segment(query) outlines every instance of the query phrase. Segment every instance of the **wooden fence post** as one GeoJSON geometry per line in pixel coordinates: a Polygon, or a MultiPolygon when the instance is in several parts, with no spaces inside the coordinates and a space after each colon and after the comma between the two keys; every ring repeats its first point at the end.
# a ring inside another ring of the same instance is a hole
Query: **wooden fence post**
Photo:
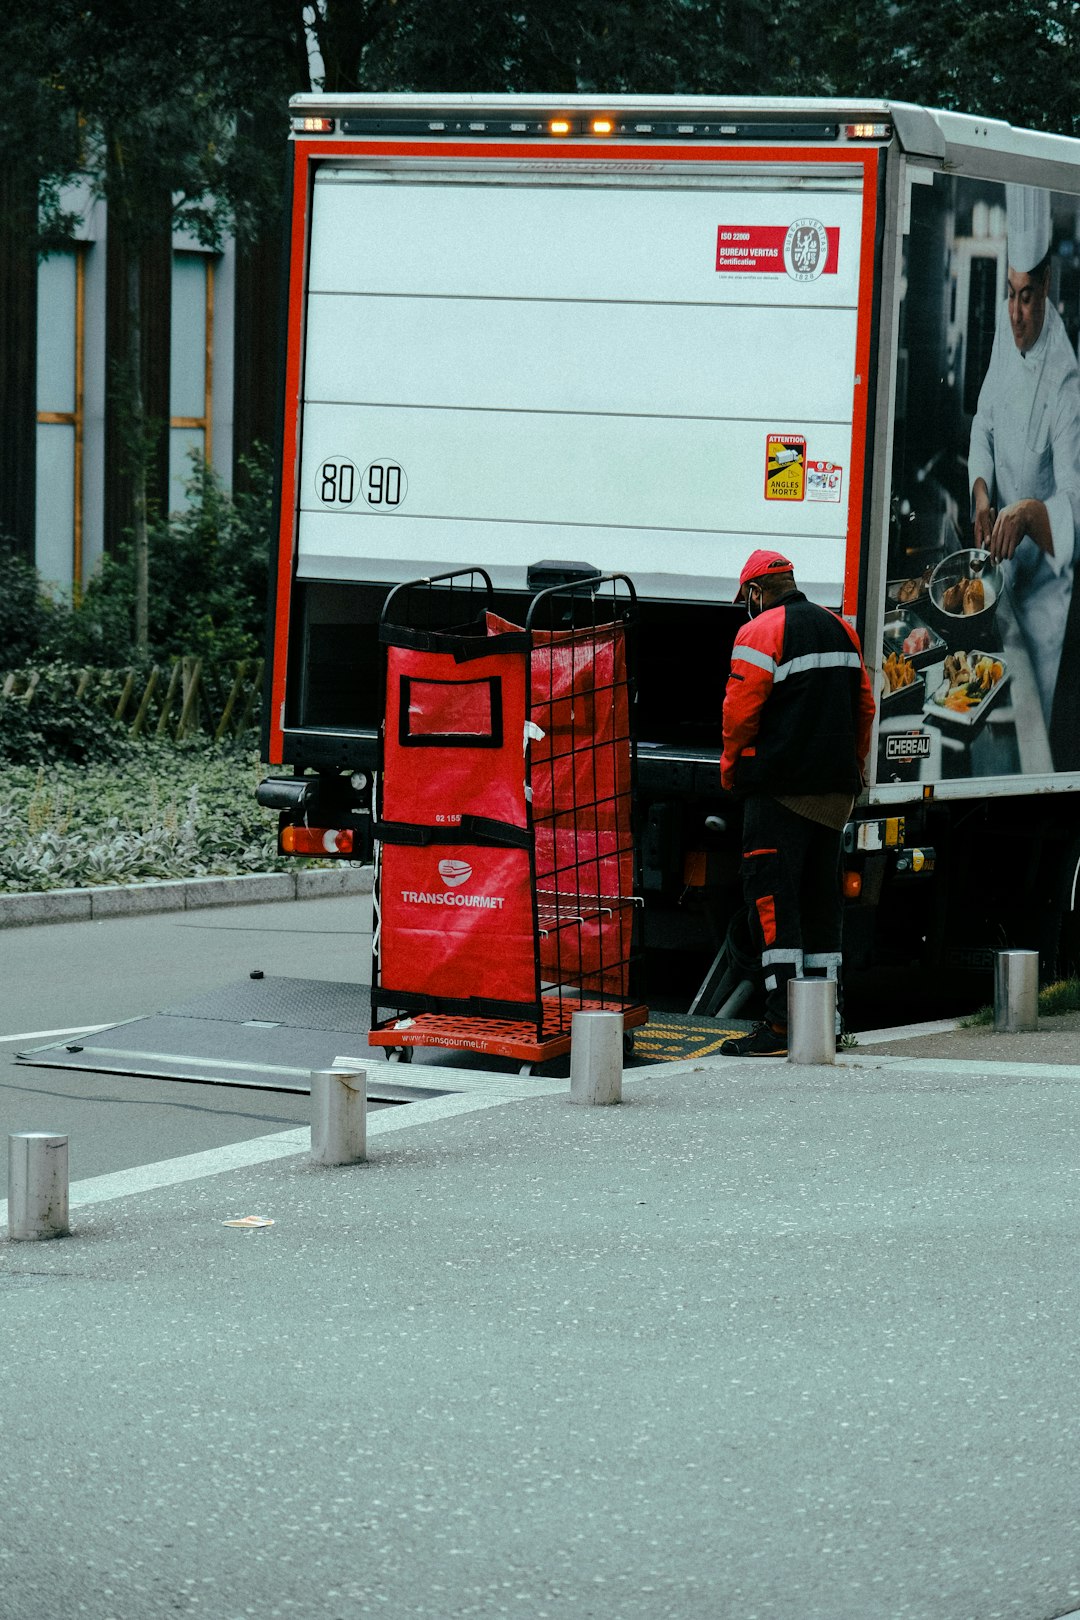
{"type": "Polygon", "coordinates": [[[226,734],[229,729],[234,709],[241,690],[248,665],[246,660],[239,660],[236,666],[236,673],[220,720],[215,730],[215,740],[220,741],[226,734]]]}
{"type": "Polygon", "coordinates": [[[180,660],[175,660],[172,666],[169,682],[155,730],[157,735],[167,735],[171,710],[182,675],[182,665],[180,660]]]}
{"type": "Polygon", "coordinates": [[[183,662],[185,691],[179,720],[175,736],[179,739],[198,728],[198,703],[202,662],[200,658],[185,658],[183,662]]]}
{"type": "Polygon", "coordinates": [[[160,668],[156,664],[151,667],[150,674],[131,729],[133,735],[141,735],[145,727],[150,703],[160,677],[160,668]]]}
{"type": "Polygon", "coordinates": [[[134,689],[135,679],[135,671],[129,668],[126,673],[126,677],[123,688],[114,711],[113,719],[118,721],[122,719],[134,689]]]}

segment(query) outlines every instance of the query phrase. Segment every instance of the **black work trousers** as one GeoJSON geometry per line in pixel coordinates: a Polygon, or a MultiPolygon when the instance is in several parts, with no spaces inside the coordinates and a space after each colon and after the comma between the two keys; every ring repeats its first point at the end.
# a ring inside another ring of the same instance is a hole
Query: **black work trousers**
{"type": "Polygon", "coordinates": [[[838,1014],[841,1006],[841,963],[842,904],[839,873],[841,833],[798,814],[765,795],[748,797],[744,805],[742,871],[743,887],[754,940],[760,949],[766,990],[766,1016],[777,1027],[787,1028],[787,984],[792,978],[818,976],[836,980],[838,1014]]]}

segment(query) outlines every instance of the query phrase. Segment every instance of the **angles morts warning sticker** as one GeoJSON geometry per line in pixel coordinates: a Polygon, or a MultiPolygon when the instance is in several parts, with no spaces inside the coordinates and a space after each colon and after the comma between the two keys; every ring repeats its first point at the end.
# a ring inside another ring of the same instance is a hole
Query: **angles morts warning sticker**
{"type": "Polygon", "coordinates": [[[803,501],[805,491],[806,439],[798,435],[771,433],[767,439],[767,458],[764,493],[767,500],[803,501]]]}

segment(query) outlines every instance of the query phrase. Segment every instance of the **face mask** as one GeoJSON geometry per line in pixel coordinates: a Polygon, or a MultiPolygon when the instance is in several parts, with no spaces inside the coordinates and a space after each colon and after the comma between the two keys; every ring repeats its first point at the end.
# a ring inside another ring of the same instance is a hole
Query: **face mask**
{"type": "Polygon", "coordinates": [[[748,617],[752,619],[761,613],[763,605],[762,589],[759,585],[752,584],[747,587],[746,604],[748,617]],[[753,593],[757,593],[755,602],[753,593]]]}

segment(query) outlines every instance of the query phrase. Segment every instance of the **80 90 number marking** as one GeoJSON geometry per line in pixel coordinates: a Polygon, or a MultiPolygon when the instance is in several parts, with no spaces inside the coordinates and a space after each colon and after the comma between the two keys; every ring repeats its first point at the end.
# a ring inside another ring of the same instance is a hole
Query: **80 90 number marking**
{"type": "Polygon", "coordinates": [[[381,459],[370,464],[365,471],[362,483],[362,492],[369,506],[379,509],[392,510],[401,504],[407,491],[407,479],[401,466],[395,462],[381,459]]]}
{"type": "Polygon", "coordinates": [[[316,487],[319,500],[325,505],[339,507],[350,506],[356,497],[360,481],[356,466],[345,457],[329,457],[321,464],[316,475],[316,487]]]}

